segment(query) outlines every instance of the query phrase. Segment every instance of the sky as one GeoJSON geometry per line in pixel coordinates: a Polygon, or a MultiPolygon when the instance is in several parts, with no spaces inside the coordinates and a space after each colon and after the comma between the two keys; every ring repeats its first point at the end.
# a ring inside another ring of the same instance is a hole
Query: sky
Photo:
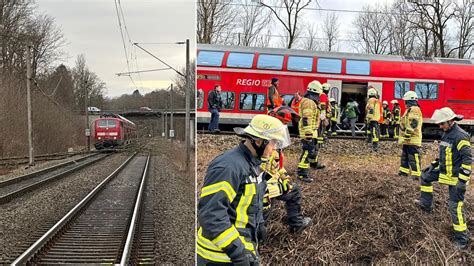
{"type": "MultiPolygon", "coordinates": [[[[107,87],[106,96],[115,97],[125,94],[130,94],[137,88],[142,94],[157,89],[167,88],[176,76],[175,72],[170,70],[137,74],[131,76],[135,84],[126,76],[117,76],[115,73],[128,72],[127,64],[114,0],[36,0],[39,12],[48,15],[54,19],[57,25],[61,28],[67,42],[63,49],[66,55],[61,63],[73,68],[77,55],[84,54],[89,69],[94,72],[105,82],[107,87]]],[[[132,42],[145,43],[140,45],[176,69],[180,69],[185,67],[186,52],[185,45],[178,45],[173,43],[190,39],[191,58],[195,56],[195,1],[191,0],[120,0],[122,9],[129,35],[132,42]]],[[[134,58],[130,62],[130,71],[154,69],[167,67],[160,62],[134,46],[126,39],[128,54],[128,58],[134,58]]]]}

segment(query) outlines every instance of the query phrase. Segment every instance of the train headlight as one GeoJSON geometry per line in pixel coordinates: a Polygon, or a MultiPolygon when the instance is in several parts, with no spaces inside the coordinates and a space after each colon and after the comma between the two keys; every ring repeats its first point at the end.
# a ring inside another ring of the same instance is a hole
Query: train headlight
{"type": "Polygon", "coordinates": [[[98,137],[99,141],[101,138],[102,137],[98,137]]]}
{"type": "Polygon", "coordinates": [[[115,140],[118,138],[116,137],[112,138],[115,140]]]}

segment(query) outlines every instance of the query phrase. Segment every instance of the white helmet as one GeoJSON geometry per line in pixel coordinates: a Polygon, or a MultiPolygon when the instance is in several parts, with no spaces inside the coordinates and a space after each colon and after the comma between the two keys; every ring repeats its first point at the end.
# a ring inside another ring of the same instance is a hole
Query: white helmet
{"type": "Polygon", "coordinates": [[[335,102],[337,101],[333,98],[329,98],[329,102],[335,102]]]}
{"type": "Polygon", "coordinates": [[[368,89],[368,94],[369,98],[371,96],[376,96],[377,94],[377,90],[374,88],[372,87],[368,89]]]}
{"type": "Polygon", "coordinates": [[[448,107],[443,107],[445,108],[437,109],[435,110],[432,117],[431,118],[434,122],[434,123],[438,124],[452,120],[459,121],[463,119],[463,117],[464,116],[455,114],[453,110],[448,107]]]}
{"type": "Polygon", "coordinates": [[[408,100],[418,100],[418,96],[417,96],[416,92],[412,91],[408,91],[404,94],[403,99],[403,100],[407,101],[408,100]]]}
{"type": "Polygon", "coordinates": [[[382,105],[383,104],[388,105],[388,102],[387,101],[383,101],[382,105]]]}
{"type": "Polygon", "coordinates": [[[395,99],[390,102],[393,104],[399,104],[397,100],[395,99]]]}

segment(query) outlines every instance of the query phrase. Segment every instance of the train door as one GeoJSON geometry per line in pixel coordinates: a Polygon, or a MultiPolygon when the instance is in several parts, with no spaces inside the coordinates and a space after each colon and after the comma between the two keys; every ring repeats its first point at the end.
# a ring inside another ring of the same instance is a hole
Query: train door
{"type": "MultiPolygon", "coordinates": [[[[334,98],[336,101],[338,107],[341,111],[341,98],[342,84],[342,80],[327,80],[327,83],[331,84],[331,87],[329,93],[328,98],[334,98]]],[[[338,123],[340,123],[340,114],[338,118],[338,123]]]]}

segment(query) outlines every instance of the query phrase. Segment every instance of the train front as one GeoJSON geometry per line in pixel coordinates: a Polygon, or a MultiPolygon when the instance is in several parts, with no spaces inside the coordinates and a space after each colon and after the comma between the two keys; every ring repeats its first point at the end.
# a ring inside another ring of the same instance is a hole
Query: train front
{"type": "Polygon", "coordinates": [[[99,118],[95,120],[94,125],[95,131],[94,135],[95,141],[95,147],[97,150],[109,148],[113,148],[121,144],[121,138],[122,140],[120,125],[120,120],[116,118],[99,118]]]}

